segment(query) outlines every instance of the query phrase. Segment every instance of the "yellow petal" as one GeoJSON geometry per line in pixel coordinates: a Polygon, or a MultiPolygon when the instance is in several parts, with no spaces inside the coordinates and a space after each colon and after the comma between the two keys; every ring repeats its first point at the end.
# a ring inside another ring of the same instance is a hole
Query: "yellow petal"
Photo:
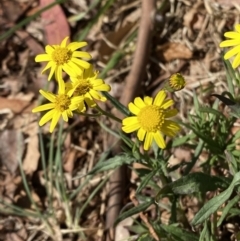
{"type": "Polygon", "coordinates": [[[157,132],[153,134],[154,138],[154,139],[157,144],[161,149],[165,149],[166,148],[166,144],[163,138],[163,137],[160,132],[157,132]]]}
{"type": "Polygon", "coordinates": [[[240,41],[238,39],[234,39],[232,40],[226,40],[221,42],[219,46],[222,47],[231,47],[237,45],[239,45],[240,43],[240,41]]]}
{"type": "Polygon", "coordinates": [[[65,94],[66,90],[65,87],[65,83],[63,79],[61,77],[59,80],[58,78],[58,83],[59,87],[58,94],[65,94]]]}
{"type": "Polygon", "coordinates": [[[144,147],[143,147],[145,151],[149,150],[150,147],[152,143],[153,139],[153,134],[149,132],[147,132],[146,135],[144,143],[144,147]]]}
{"type": "Polygon", "coordinates": [[[232,31],[230,32],[228,32],[224,33],[224,36],[228,38],[235,39],[240,39],[240,33],[239,33],[232,31]]]}
{"type": "Polygon", "coordinates": [[[75,63],[80,67],[85,68],[83,69],[88,69],[90,67],[90,63],[87,62],[83,60],[75,58],[71,58],[71,61],[75,63]]]}
{"type": "Polygon", "coordinates": [[[142,141],[143,141],[145,136],[146,132],[144,129],[140,128],[138,131],[137,135],[139,140],[142,141]]]}
{"type": "Polygon", "coordinates": [[[69,37],[68,36],[64,38],[60,45],[60,47],[64,47],[62,48],[66,47],[67,43],[67,41],[69,37]]]}
{"type": "Polygon", "coordinates": [[[162,103],[161,108],[166,109],[173,105],[174,103],[174,101],[172,99],[168,99],[166,100],[162,103]]]}
{"type": "Polygon", "coordinates": [[[62,67],[65,72],[70,76],[77,76],[78,74],[81,70],[79,66],[78,66],[74,63],[70,61],[69,62],[63,65],[62,67]]]}
{"type": "Polygon", "coordinates": [[[51,57],[47,54],[40,54],[35,57],[35,62],[39,62],[50,61],[51,59],[51,57]]]}
{"type": "Polygon", "coordinates": [[[50,129],[51,134],[52,133],[56,126],[60,118],[61,114],[59,111],[55,111],[53,114],[52,123],[51,121],[50,129]]]}
{"type": "Polygon", "coordinates": [[[165,113],[165,118],[169,118],[177,115],[178,114],[178,110],[176,109],[172,109],[170,110],[166,110],[165,113]]]}
{"type": "Polygon", "coordinates": [[[54,73],[58,68],[56,64],[54,62],[51,67],[50,74],[49,72],[48,80],[52,80],[51,79],[54,73]]]}
{"type": "Polygon", "coordinates": [[[62,114],[62,117],[65,122],[68,122],[68,117],[66,109],[62,114]]]}
{"type": "Polygon", "coordinates": [[[166,92],[162,90],[160,91],[159,91],[154,100],[153,104],[157,106],[161,107],[161,106],[163,102],[166,97],[166,92]]]}
{"type": "Polygon", "coordinates": [[[148,96],[145,96],[144,99],[145,104],[148,105],[152,105],[153,101],[153,98],[148,96]]]}
{"type": "Polygon", "coordinates": [[[146,107],[146,105],[143,100],[139,97],[136,97],[134,100],[134,104],[140,109],[141,109],[145,107],[146,107]]]}
{"type": "Polygon", "coordinates": [[[232,66],[234,69],[238,67],[240,64],[240,51],[235,58],[232,64],[232,66]]]}
{"type": "Polygon", "coordinates": [[[40,119],[39,124],[41,126],[48,122],[49,121],[53,118],[53,115],[56,110],[54,109],[49,111],[40,119]]]}
{"type": "Polygon", "coordinates": [[[170,120],[165,120],[164,124],[162,125],[161,132],[168,136],[172,137],[176,135],[177,132],[181,129],[179,125],[175,122],[170,120]]]}
{"type": "Polygon", "coordinates": [[[92,57],[88,52],[80,51],[74,51],[72,55],[72,57],[80,58],[91,59],[92,57]]]}
{"type": "Polygon", "coordinates": [[[46,53],[50,56],[51,56],[51,55],[54,50],[54,49],[51,45],[47,45],[45,48],[46,53]]]}
{"type": "Polygon", "coordinates": [[[127,117],[122,120],[122,124],[125,125],[133,125],[137,123],[139,123],[138,120],[139,119],[135,116],[130,116],[132,117],[127,117]]]}
{"type": "Polygon", "coordinates": [[[128,106],[128,107],[131,112],[132,113],[136,115],[138,115],[140,111],[140,109],[135,105],[131,102],[130,102],[128,106]]]}
{"type": "Polygon", "coordinates": [[[43,69],[41,73],[42,73],[54,65],[55,64],[51,61],[49,62],[48,62],[44,69],[43,69]]]}
{"type": "Polygon", "coordinates": [[[87,45],[87,42],[74,42],[70,43],[67,47],[69,49],[70,49],[73,53],[76,49],[81,48],[87,45]]]}
{"type": "Polygon", "coordinates": [[[240,45],[238,46],[236,46],[227,52],[226,53],[224,56],[224,59],[228,59],[232,57],[240,52],[240,45]]]}
{"type": "Polygon", "coordinates": [[[44,96],[45,98],[51,102],[55,102],[56,98],[56,97],[53,93],[42,90],[39,90],[40,94],[44,96]]]}
{"type": "Polygon", "coordinates": [[[47,104],[41,105],[37,107],[36,107],[31,111],[34,113],[42,111],[46,111],[47,110],[52,109],[56,106],[55,105],[54,103],[49,103],[47,104]]]}

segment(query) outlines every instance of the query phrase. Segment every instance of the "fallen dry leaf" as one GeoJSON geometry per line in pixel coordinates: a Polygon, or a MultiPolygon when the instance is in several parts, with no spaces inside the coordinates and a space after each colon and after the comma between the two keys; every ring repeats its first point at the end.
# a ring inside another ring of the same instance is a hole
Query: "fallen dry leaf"
{"type": "Polygon", "coordinates": [[[34,174],[32,173],[37,170],[38,164],[39,159],[40,155],[38,147],[39,147],[39,140],[37,135],[32,135],[34,136],[30,136],[29,139],[27,146],[27,150],[25,158],[23,162],[23,170],[24,170],[26,174],[30,175],[34,174]]]}
{"type": "Polygon", "coordinates": [[[157,47],[157,54],[160,59],[165,61],[168,62],[177,59],[191,59],[193,54],[192,51],[183,44],[179,43],[174,43],[170,42],[163,45],[157,47]]]}
{"type": "MultiPolygon", "coordinates": [[[[55,6],[46,11],[43,12],[41,16],[44,24],[44,28],[46,37],[46,40],[48,44],[59,44],[65,37],[70,35],[70,29],[65,15],[62,9],[59,5],[55,5],[55,6]]],[[[40,7],[43,8],[55,1],[53,0],[40,0],[40,7]]]]}
{"type": "Polygon", "coordinates": [[[6,166],[8,170],[12,173],[16,173],[15,172],[22,158],[24,150],[24,141],[23,137],[22,132],[21,132],[17,130],[5,130],[1,133],[0,137],[0,141],[1,145],[0,146],[0,163],[5,166],[6,166]]]}
{"type": "Polygon", "coordinates": [[[32,109],[35,105],[28,102],[29,101],[25,101],[18,99],[10,99],[2,97],[0,97],[0,110],[5,109],[9,109],[13,111],[13,112],[18,114],[24,112],[24,113],[31,112],[32,109]]]}

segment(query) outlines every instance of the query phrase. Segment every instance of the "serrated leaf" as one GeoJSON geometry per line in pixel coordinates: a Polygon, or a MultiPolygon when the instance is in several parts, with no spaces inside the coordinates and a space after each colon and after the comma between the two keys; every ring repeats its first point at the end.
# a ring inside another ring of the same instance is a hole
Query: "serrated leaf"
{"type": "Polygon", "coordinates": [[[234,177],[230,185],[227,189],[217,196],[216,196],[206,203],[199,211],[195,216],[192,221],[192,225],[197,225],[203,222],[212,214],[217,211],[218,208],[229,199],[233,191],[236,184],[239,184],[240,180],[240,172],[238,172],[234,177]]]}
{"type": "Polygon", "coordinates": [[[124,154],[123,155],[119,155],[111,158],[106,161],[105,161],[98,163],[97,164],[88,174],[90,175],[93,174],[105,171],[115,169],[123,165],[124,164],[130,164],[136,160],[134,158],[124,154]]]}
{"type": "Polygon", "coordinates": [[[207,174],[203,173],[191,173],[163,187],[159,192],[156,197],[157,201],[163,195],[171,193],[178,194],[189,194],[197,192],[201,192],[204,193],[208,191],[213,191],[220,187],[226,186],[228,184],[225,182],[220,178],[216,176],[211,176],[207,174]]]}
{"type": "Polygon", "coordinates": [[[145,202],[122,213],[121,213],[115,222],[115,225],[120,222],[126,218],[127,218],[135,214],[145,211],[150,205],[154,204],[154,200],[152,198],[151,201],[147,202],[145,202]]]}

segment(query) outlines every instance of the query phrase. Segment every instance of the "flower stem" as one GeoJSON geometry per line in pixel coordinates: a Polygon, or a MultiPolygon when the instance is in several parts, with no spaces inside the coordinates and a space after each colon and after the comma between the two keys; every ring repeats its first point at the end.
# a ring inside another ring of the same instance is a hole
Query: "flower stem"
{"type": "Polygon", "coordinates": [[[116,121],[120,123],[122,123],[122,120],[118,118],[110,113],[105,111],[102,109],[97,105],[96,108],[100,113],[116,121]]]}

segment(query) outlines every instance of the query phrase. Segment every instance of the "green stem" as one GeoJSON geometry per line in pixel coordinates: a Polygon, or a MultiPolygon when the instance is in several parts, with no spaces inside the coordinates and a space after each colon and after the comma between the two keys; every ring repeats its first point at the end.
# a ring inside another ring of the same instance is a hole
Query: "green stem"
{"type": "Polygon", "coordinates": [[[101,109],[97,104],[96,109],[100,111],[99,112],[108,117],[120,123],[122,123],[122,120],[118,118],[110,113],[105,111],[102,109],[101,109]]]}

